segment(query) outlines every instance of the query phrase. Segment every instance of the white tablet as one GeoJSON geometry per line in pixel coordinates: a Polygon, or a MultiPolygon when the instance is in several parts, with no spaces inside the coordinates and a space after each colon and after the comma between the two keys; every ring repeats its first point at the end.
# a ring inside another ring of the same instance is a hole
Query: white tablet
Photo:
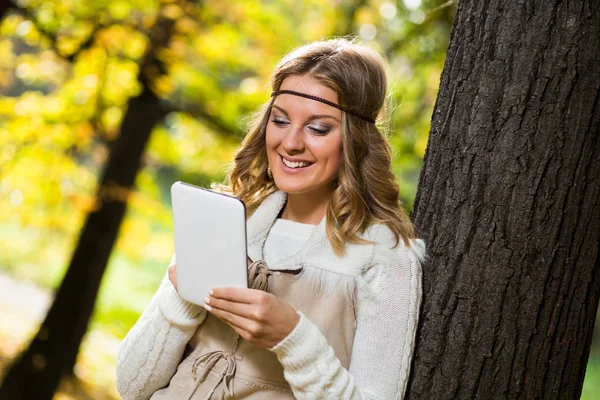
{"type": "Polygon", "coordinates": [[[218,193],[181,182],[175,182],[171,188],[171,192],[175,239],[175,247],[177,270],[178,292],[182,298],[194,304],[203,305],[209,289],[216,287],[248,287],[245,207],[242,201],[234,197],[218,193]]]}

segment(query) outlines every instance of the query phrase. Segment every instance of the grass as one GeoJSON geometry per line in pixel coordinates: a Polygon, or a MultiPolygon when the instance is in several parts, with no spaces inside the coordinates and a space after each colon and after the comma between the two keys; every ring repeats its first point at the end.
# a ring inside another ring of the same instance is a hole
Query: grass
{"type": "Polygon", "coordinates": [[[581,400],[595,400],[600,399],[600,354],[591,354],[587,365],[586,374],[582,391],[581,400]]]}
{"type": "Polygon", "coordinates": [[[94,315],[93,323],[109,331],[118,338],[123,338],[132,325],[136,322],[138,318],[150,301],[166,271],[169,260],[162,262],[140,260],[138,264],[123,255],[116,254],[111,260],[100,289],[97,306],[94,315]]]}

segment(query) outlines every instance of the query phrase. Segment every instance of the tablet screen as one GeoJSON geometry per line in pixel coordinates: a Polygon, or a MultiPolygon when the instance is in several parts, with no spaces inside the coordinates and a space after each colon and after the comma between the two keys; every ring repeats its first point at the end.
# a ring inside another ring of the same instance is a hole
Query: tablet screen
{"type": "Polygon", "coordinates": [[[178,291],[181,297],[194,304],[203,305],[209,290],[215,287],[248,287],[247,270],[246,225],[245,214],[245,207],[242,201],[234,197],[204,189],[182,182],[175,182],[171,188],[172,206],[174,226],[178,287],[178,291]]]}

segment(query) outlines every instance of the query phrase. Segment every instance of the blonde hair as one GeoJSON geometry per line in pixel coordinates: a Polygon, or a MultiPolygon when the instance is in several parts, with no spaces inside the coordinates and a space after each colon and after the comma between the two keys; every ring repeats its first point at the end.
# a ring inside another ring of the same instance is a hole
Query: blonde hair
{"type": "MultiPolygon", "coordinates": [[[[326,214],[326,227],[328,238],[336,255],[343,255],[345,243],[370,243],[360,236],[372,223],[386,224],[395,237],[397,246],[400,239],[408,246],[408,240],[415,237],[414,227],[401,205],[399,198],[399,187],[391,168],[391,148],[384,135],[376,125],[342,111],[342,143],[344,159],[338,175],[337,184],[330,198],[326,214]]],[[[279,90],[283,81],[290,76],[309,75],[337,93],[339,105],[358,114],[375,120],[384,113],[387,84],[385,70],[386,62],[380,54],[372,48],[347,39],[332,39],[301,46],[285,56],[276,68],[271,80],[272,91],[279,90]]],[[[250,216],[264,199],[278,189],[270,176],[269,178],[265,136],[273,98],[256,113],[250,128],[234,158],[228,177],[230,193],[244,201],[250,216]]]]}

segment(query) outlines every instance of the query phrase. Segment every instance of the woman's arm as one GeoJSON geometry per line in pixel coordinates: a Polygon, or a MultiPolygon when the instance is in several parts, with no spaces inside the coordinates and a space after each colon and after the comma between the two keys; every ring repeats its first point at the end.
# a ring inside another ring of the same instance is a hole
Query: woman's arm
{"type": "Polygon", "coordinates": [[[272,349],[283,366],[286,379],[298,399],[402,399],[406,387],[413,350],[421,296],[421,268],[416,253],[400,247],[392,258],[387,258],[385,263],[374,266],[370,271],[366,283],[371,289],[369,301],[359,299],[357,324],[349,371],[342,366],[318,328],[303,315],[292,333],[272,349]]]}
{"type": "Polygon", "coordinates": [[[158,290],[142,315],[126,336],[120,347],[117,362],[117,388],[123,399],[128,400],[149,399],[156,390],[166,386],[174,374],[182,358],[186,345],[206,315],[206,311],[200,306],[182,300],[166,274],[158,290]]]}

